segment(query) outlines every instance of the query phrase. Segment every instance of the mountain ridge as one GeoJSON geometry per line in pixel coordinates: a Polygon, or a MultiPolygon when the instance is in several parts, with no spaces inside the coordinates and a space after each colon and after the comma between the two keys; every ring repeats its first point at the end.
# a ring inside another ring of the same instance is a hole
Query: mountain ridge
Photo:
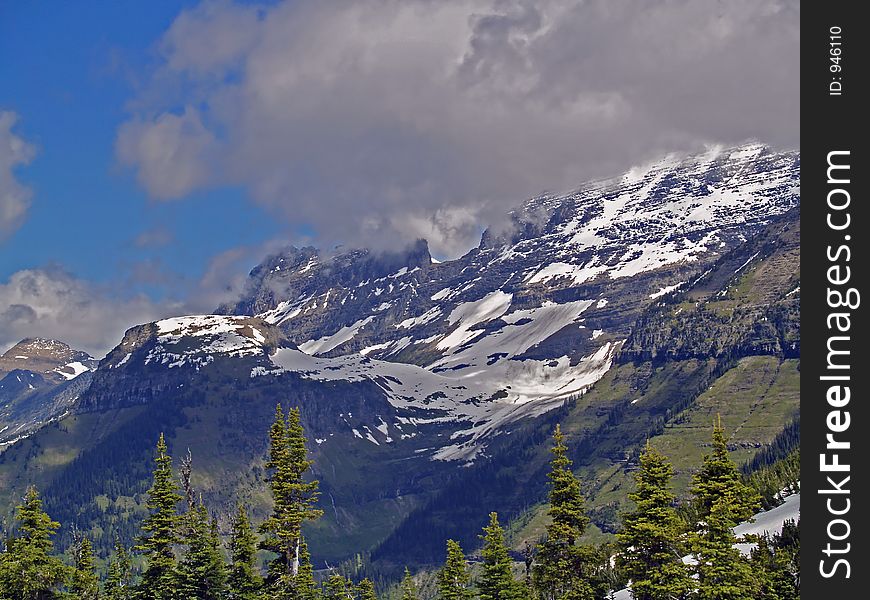
{"type": "MultiPolygon", "coordinates": [[[[799,205],[798,153],[772,153],[758,145],[717,151],[685,161],[665,160],[607,183],[596,182],[568,195],[535,197],[512,215],[516,225],[510,234],[483,233],[480,246],[454,261],[434,262],[422,240],[406,252],[385,256],[355,249],[329,257],[309,247],[271,255],[253,270],[244,298],[209,315],[176,317],[131,328],[101,362],[73,413],[0,454],[0,481],[11,493],[34,476],[46,490],[46,505],[61,512],[65,522],[92,522],[110,515],[112,524],[103,535],[123,534],[142,513],[143,469],[154,442],[146,437],[165,431],[172,446],[191,448],[203,471],[197,484],[208,504],[223,514],[239,498],[250,501],[254,515],[262,511],[264,433],[277,402],[300,407],[317,478],[329,503],[326,516],[309,533],[312,551],[323,560],[340,560],[350,548],[376,550],[385,561],[404,551],[395,536],[420,525],[414,511],[434,510],[451,484],[466,492],[475,481],[482,482],[480,505],[514,516],[536,498],[513,497],[510,472],[537,491],[541,473],[502,461],[540,460],[539,448],[554,420],[561,419],[577,443],[577,463],[597,474],[597,465],[621,463],[640,431],[662,426],[673,412],[684,410],[730,366],[700,346],[679,357],[658,351],[665,370],[646,353],[669,341],[655,329],[674,320],[664,307],[713,273],[768,264],[773,253],[752,256],[777,224],[795,220],[799,205]],[[634,387],[659,391],[650,402],[631,403],[634,387]],[[489,497],[501,489],[510,502],[489,497]],[[130,448],[115,458],[119,442],[130,448]]],[[[779,356],[795,337],[785,325],[767,354],[779,356]]],[[[754,317],[740,320],[725,341],[743,340],[745,329],[764,322],[754,317]]],[[[770,271],[788,273],[795,261],[794,252],[770,271]]],[[[746,344],[747,351],[763,350],[770,330],[760,327],[762,344],[746,344]]],[[[743,310],[745,298],[735,291],[733,308],[743,310]]],[[[710,322],[706,313],[695,320],[699,332],[710,322]]],[[[599,516],[596,521],[606,528],[611,517],[599,516]]]]}

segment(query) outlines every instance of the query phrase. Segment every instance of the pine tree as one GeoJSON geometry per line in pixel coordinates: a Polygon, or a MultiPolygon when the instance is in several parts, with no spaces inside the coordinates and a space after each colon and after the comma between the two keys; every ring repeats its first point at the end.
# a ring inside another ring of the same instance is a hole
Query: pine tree
{"type": "Polygon", "coordinates": [[[224,597],[226,586],[226,568],[220,548],[220,538],[215,521],[211,520],[205,507],[200,503],[197,507],[185,514],[186,528],[184,543],[189,547],[178,568],[178,588],[182,596],[189,600],[218,600],[224,597]]]}
{"type": "Polygon", "coordinates": [[[794,520],[789,520],[784,523],[781,533],[771,536],[766,534],[759,537],[757,547],[752,551],[751,558],[754,578],[761,583],[758,600],[798,600],[800,596],[800,549],[799,526],[794,520]]]}
{"type": "Polygon", "coordinates": [[[357,596],[358,600],[378,600],[375,590],[374,583],[369,579],[365,577],[357,586],[357,596]]]}
{"type": "Polygon", "coordinates": [[[705,457],[701,468],[694,476],[691,491],[698,520],[703,520],[710,514],[713,504],[729,492],[733,497],[733,504],[727,507],[720,507],[725,512],[722,516],[732,521],[734,525],[751,518],[760,508],[760,497],[754,489],[745,484],[737,466],[728,455],[727,442],[721,421],[718,417],[713,429],[712,451],[705,457]]]}
{"type": "Polygon", "coordinates": [[[400,585],[401,595],[401,600],[418,600],[417,589],[409,569],[406,566],[403,578],[400,585]]]}
{"type": "Polygon", "coordinates": [[[285,419],[280,404],[276,407],[276,416],[270,432],[270,454],[266,467],[271,471],[270,486],[274,501],[273,513],[261,526],[260,531],[267,536],[260,547],[279,555],[269,566],[268,584],[275,590],[294,586],[301,564],[301,525],[307,520],[314,520],[322,515],[322,511],[315,508],[319,494],[317,480],[305,482],[304,477],[312,463],[307,457],[304,434],[298,409],[291,409],[285,419]]]}
{"type": "Polygon", "coordinates": [[[697,561],[695,568],[697,590],[694,596],[698,600],[744,600],[755,597],[758,587],[749,563],[734,546],[736,539],[732,529],[734,525],[732,521],[733,509],[730,503],[737,502],[736,495],[726,491],[712,506],[701,531],[693,535],[690,547],[697,561]]]}
{"type": "Polygon", "coordinates": [[[693,585],[686,568],[681,559],[683,553],[680,543],[681,521],[674,507],[675,498],[669,487],[673,472],[672,467],[665,457],[656,451],[648,443],[640,457],[639,469],[635,475],[636,490],[628,496],[635,504],[635,510],[622,516],[622,530],[617,534],[620,550],[617,556],[617,564],[632,581],[631,588],[635,600],[671,600],[686,597],[693,585]]]}
{"type": "Polygon", "coordinates": [[[504,533],[498,521],[497,513],[491,512],[489,526],[484,527],[484,534],[479,537],[485,542],[481,552],[483,560],[483,571],[478,586],[481,600],[520,600],[525,597],[520,583],[514,580],[512,572],[512,563],[504,538],[504,533]]]}
{"type": "Polygon", "coordinates": [[[16,507],[17,535],[6,540],[6,549],[0,556],[0,597],[18,600],[47,600],[55,598],[59,586],[71,572],[58,557],[52,556],[53,546],[51,539],[61,525],[53,520],[42,510],[42,502],[35,487],[31,486],[27,490],[23,503],[16,507]]]}
{"type": "Polygon", "coordinates": [[[542,600],[589,600],[594,598],[594,591],[589,579],[587,571],[593,570],[596,566],[588,564],[598,557],[592,548],[574,545],[587,528],[589,519],[585,512],[585,501],[582,495],[579,481],[573,473],[571,460],[567,457],[567,448],[561,429],[557,424],[553,436],[554,444],[551,450],[552,456],[548,476],[550,480],[549,507],[548,513],[552,521],[547,527],[547,539],[540,545],[532,570],[533,587],[542,600]]]}
{"type": "Polygon", "coordinates": [[[149,490],[146,505],[151,513],[144,521],[142,528],[146,535],[141,536],[137,548],[147,558],[147,566],[137,587],[137,598],[144,600],[173,600],[178,597],[177,582],[176,560],[173,547],[178,541],[176,530],[178,519],[176,507],[182,497],[178,494],[172,471],[172,460],[168,453],[164,436],[161,432],[157,445],[152,487],[149,490]]]}
{"type": "Polygon", "coordinates": [[[333,573],[324,584],[324,595],[325,600],[354,600],[353,585],[343,576],[337,573],[333,573]]]}
{"type": "Polygon", "coordinates": [[[129,600],[132,596],[132,568],[129,556],[125,547],[121,544],[120,539],[116,538],[115,547],[115,554],[110,561],[104,589],[107,600],[129,600]]]}
{"type": "Polygon", "coordinates": [[[232,531],[230,541],[231,564],[228,579],[228,599],[233,600],[256,600],[262,581],[255,569],[256,547],[256,537],[252,529],[244,506],[239,504],[232,523],[232,531]]]}
{"type": "Polygon", "coordinates": [[[758,510],[760,499],[757,492],[744,483],[735,464],[729,457],[724,431],[719,420],[713,427],[713,449],[705,458],[701,469],[694,475],[692,488],[693,502],[697,516],[696,531],[692,532],[690,547],[697,560],[694,570],[697,577],[697,590],[696,597],[700,600],[734,600],[752,597],[757,590],[757,583],[753,578],[750,563],[733,546],[738,541],[732,529],[741,522],[748,519],[758,510]]]}
{"type": "Polygon", "coordinates": [[[799,600],[800,595],[796,577],[792,571],[793,567],[791,557],[781,548],[777,547],[776,540],[765,534],[759,538],[756,548],[752,550],[751,561],[753,576],[759,587],[758,600],[799,600]]]}
{"type": "Polygon", "coordinates": [[[295,594],[294,598],[297,600],[319,600],[321,597],[320,590],[316,584],[314,577],[314,570],[307,544],[303,535],[299,544],[299,567],[297,575],[292,579],[292,588],[295,594]]]}
{"type": "Polygon", "coordinates": [[[548,527],[548,537],[564,540],[567,545],[572,545],[584,532],[589,523],[589,519],[585,512],[585,500],[582,495],[579,481],[571,470],[572,462],[567,456],[567,449],[561,429],[557,424],[554,433],[554,445],[552,449],[551,469],[548,475],[551,487],[549,496],[550,506],[548,513],[553,521],[548,527]]]}
{"type": "Polygon", "coordinates": [[[448,540],[446,561],[442,569],[438,572],[437,579],[440,600],[471,600],[473,594],[470,588],[470,577],[463,552],[459,544],[453,540],[448,540]]]}
{"type": "Polygon", "coordinates": [[[99,593],[99,580],[95,570],[94,558],[92,546],[87,536],[77,539],[73,548],[74,558],[74,567],[69,588],[77,600],[97,600],[99,593]]]}

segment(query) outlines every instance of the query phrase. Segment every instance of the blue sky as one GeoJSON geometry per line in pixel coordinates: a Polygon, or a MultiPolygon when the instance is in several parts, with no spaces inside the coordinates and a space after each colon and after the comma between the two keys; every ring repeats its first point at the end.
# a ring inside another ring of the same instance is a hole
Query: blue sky
{"type": "MultiPolygon", "coordinates": [[[[159,262],[162,267],[184,279],[199,278],[212,256],[241,245],[255,245],[280,234],[282,227],[257,205],[246,202],[244,191],[236,187],[191,194],[184,202],[162,203],[151,200],[126,167],[120,166],[115,156],[114,145],[118,127],[123,121],[140,72],[155,60],[153,46],[182,8],[193,3],[120,1],[3,3],[0,9],[0,56],[15,58],[0,61],[0,109],[14,111],[19,117],[14,132],[37,147],[37,155],[29,165],[16,171],[20,182],[33,189],[32,205],[25,223],[5,242],[0,258],[0,280],[20,270],[58,264],[78,276],[101,282],[130,281],[126,275],[143,261],[159,262]]],[[[142,281],[142,288],[157,296],[177,292],[177,279],[162,285],[142,281]]]]}
{"type": "Polygon", "coordinates": [[[397,250],[423,237],[439,260],[457,256],[477,245],[483,227],[510,228],[507,212],[537,193],[573,190],[586,180],[616,175],[670,153],[691,153],[755,139],[781,150],[799,145],[799,1],[791,0],[673,0],[661,3],[632,0],[452,0],[391,0],[159,1],[120,0],[0,2],[0,351],[26,336],[55,337],[99,355],[114,345],[127,327],[165,316],[206,311],[239,295],[248,269],[285,243],[397,250]]]}

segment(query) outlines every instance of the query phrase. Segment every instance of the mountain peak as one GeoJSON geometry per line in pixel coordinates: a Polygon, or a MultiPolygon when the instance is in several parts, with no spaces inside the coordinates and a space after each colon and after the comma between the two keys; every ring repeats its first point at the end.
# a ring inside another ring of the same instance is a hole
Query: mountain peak
{"type": "Polygon", "coordinates": [[[23,339],[3,354],[0,358],[0,378],[14,370],[24,370],[49,376],[60,381],[73,379],[85,371],[90,370],[96,366],[96,362],[94,358],[84,351],[74,349],[64,342],[48,338],[35,337],[23,339]]]}

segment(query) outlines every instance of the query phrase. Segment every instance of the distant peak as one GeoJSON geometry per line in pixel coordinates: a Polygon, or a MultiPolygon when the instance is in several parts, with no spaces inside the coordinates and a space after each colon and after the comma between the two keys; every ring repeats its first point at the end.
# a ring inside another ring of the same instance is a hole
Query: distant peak
{"type": "Polygon", "coordinates": [[[33,354],[44,355],[54,353],[73,352],[72,348],[67,344],[61,341],[48,338],[37,337],[23,339],[3,354],[3,358],[13,358],[16,356],[29,356],[33,354]]]}

